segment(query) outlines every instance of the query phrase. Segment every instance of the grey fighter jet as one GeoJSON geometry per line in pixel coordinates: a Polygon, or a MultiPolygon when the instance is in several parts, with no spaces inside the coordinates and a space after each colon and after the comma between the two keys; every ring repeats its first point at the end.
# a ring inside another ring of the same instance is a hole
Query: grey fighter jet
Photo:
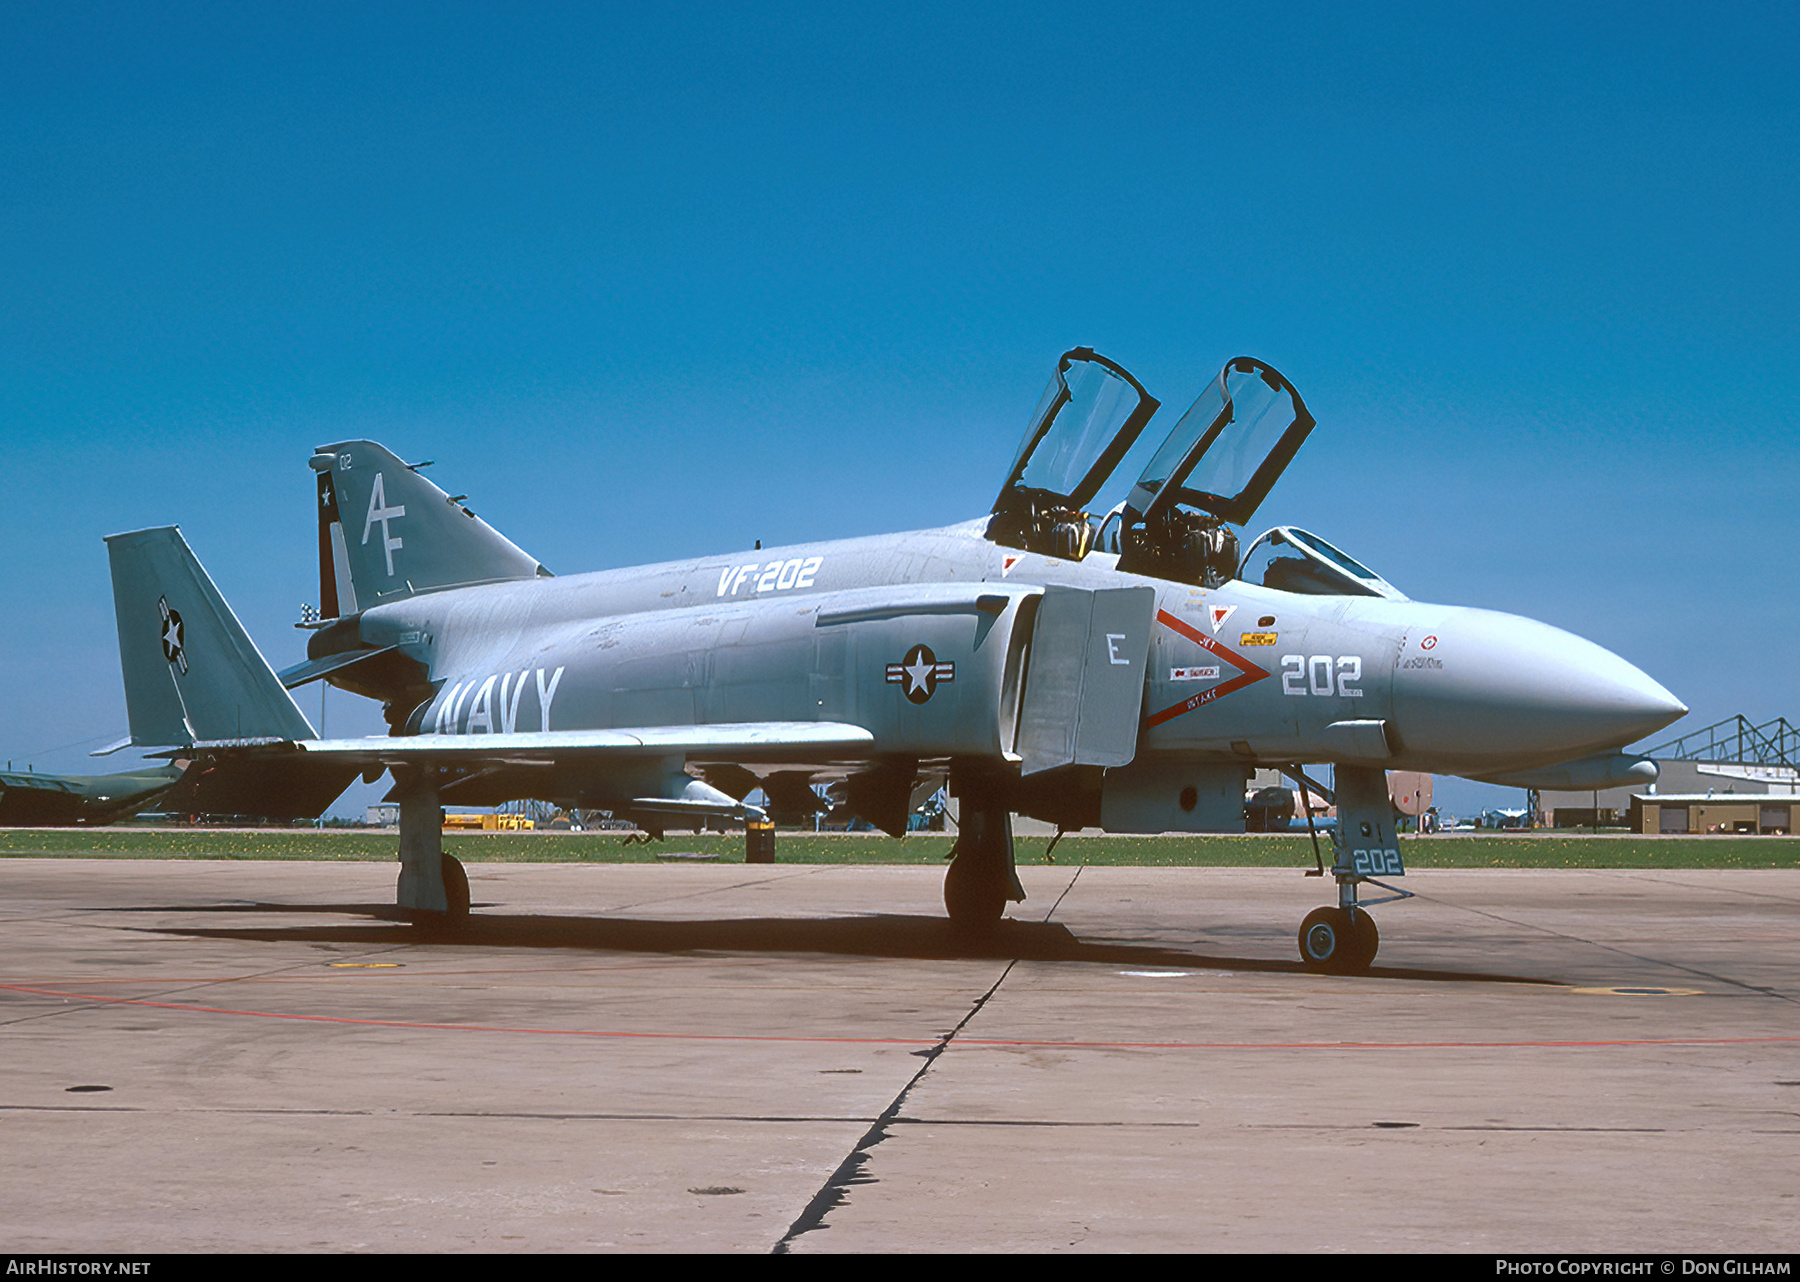
{"type": "Polygon", "coordinates": [[[1241,832],[1247,774],[1275,765],[1321,796],[1305,765],[1334,765],[1336,902],[1310,914],[1298,934],[1303,961],[1321,970],[1362,971],[1374,959],[1378,935],[1358,891],[1403,871],[1384,771],[1397,768],[1530,784],[1540,771],[1583,788],[1644,777],[1644,763],[1619,749],[1683,715],[1683,705],[1641,670],[1594,644],[1540,622],[1484,610],[1418,603],[1314,533],[1279,526],[1241,548],[1238,536],[1315,424],[1289,381],[1261,360],[1234,358],[1168,433],[1122,504],[1106,515],[1086,511],[1159,408],[1158,403],[1119,365],[1082,347],[1062,356],[988,516],[947,528],[558,577],[380,444],[343,440],[315,451],[322,605],[303,663],[276,677],[172,528],[109,539],[133,741],[206,759],[280,760],[300,769],[391,774],[401,813],[399,904],[424,919],[467,912],[467,881],[440,849],[440,806],[532,798],[631,815],[653,830],[719,815],[746,823],[756,841],[770,811],[819,806],[813,783],[828,783],[853,813],[898,836],[916,802],[945,782],[960,802],[960,825],[944,889],[949,918],[970,930],[990,927],[1023,892],[1013,868],[1012,814],[1121,833],[1241,832]],[[318,739],[285,689],[318,679],[382,702],[392,733],[380,739],[318,739]],[[172,649],[169,619],[186,620],[172,649]]]}

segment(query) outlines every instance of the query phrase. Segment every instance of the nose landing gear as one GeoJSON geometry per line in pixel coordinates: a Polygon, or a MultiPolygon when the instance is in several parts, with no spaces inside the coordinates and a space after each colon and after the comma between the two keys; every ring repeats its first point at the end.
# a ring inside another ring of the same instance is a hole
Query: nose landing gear
{"type": "MultiPolygon", "coordinates": [[[[1360,974],[1369,970],[1379,948],[1379,933],[1365,906],[1358,903],[1358,886],[1365,881],[1393,892],[1384,902],[1412,897],[1410,893],[1374,880],[1374,875],[1404,875],[1405,869],[1397,844],[1385,771],[1374,768],[1338,766],[1334,782],[1339,824],[1331,836],[1336,851],[1331,871],[1338,887],[1338,906],[1318,908],[1306,916],[1297,934],[1301,960],[1310,969],[1333,974],[1360,974]]],[[[1310,784],[1295,766],[1294,771],[1304,789],[1310,784]]],[[[1306,812],[1311,825],[1310,804],[1306,812]]]]}

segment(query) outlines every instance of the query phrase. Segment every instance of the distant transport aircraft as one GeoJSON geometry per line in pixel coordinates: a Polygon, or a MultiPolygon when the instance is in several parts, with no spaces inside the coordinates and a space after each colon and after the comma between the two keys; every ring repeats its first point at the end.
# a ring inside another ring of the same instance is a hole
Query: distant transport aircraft
{"type": "Polygon", "coordinates": [[[61,775],[9,770],[0,774],[0,826],[102,826],[152,807],[181,780],[183,769],[170,765],[131,772],[91,776],[61,775]]]}
{"type": "Polygon", "coordinates": [[[243,758],[224,758],[182,762],[116,774],[66,775],[11,771],[0,772],[0,826],[56,827],[110,825],[146,812],[203,818],[285,822],[322,814],[356,775],[354,769],[294,770],[289,763],[243,758]]]}
{"type": "Polygon", "coordinates": [[[1087,347],[1062,356],[987,516],[951,527],[558,577],[380,444],[354,439],[315,451],[322,606],[302,665],[275,676],[173,527],[108,538],[133,742],[205,760],[275,762],[292,771],[390,773],[401,816],[398,904],[424,920],[467,913],[467,881],[441,848],[440,806],[528,798],[631,816],[652,830],[718,816],[760,826],[765,812],[745,799],[760,788],[771,810],[808,812],[823,804],[811,784],[832,784],[852,813],[897,836],[917,803],[947,782],[961,821],[943,892],[951,921],[973,930],[991,927],[1024,892],[1015,873],[1011,815],[1123,833],[1242,831],[1248,773],[1265,764],[1304,782],[1303,763],[1332,763],[1337,820],[1334,902],[1308,915],[1298,935],[1305,964],[1335,972],[1367,969],[1379,942],[1358,888],[1403,871],[1384,771],[1412,769],[1529,786],[1535,770],[1603,785],[1644,768],[1620,748],[1686,712],[1666,689],[1614,653],[1539,621],[1484,610],[1418,603],[1314,533],[1281,525],[1239,550],[1238,536],[1315,424],[1290,382],[1259,359],[1232,359],[1168,433],[1122,504],[1105,516],[1085,511],[1160,406],[1134,377],[1087,347]],[[285,689],[318,679],[382,703],[388,737],[320,740],[285,689]]]}

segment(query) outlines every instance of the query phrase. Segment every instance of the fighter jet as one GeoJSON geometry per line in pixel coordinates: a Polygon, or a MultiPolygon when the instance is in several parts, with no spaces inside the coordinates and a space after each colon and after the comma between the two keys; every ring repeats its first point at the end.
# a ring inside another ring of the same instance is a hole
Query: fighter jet
{"type": "Polygon", "coordinates": [[[1160,407],[1128,371],[1085,347],[1061,357],[987,516],[945,528],[558,577],[379,443],[336,441],[314,451],[322,602],[304,662],[276,677],[171,527],[109,538],[133,741],[211,760],[246,758],[392,778],[401,816],[398,904],[425,922],[468,912],[467,881],[441,850],[440,806],[530,798],[633,816],[652,831],[714,815],[746,823],[752,850],[767,840],[766,813],[819,806],[817,782],[868,822],[899,836],[915,803],[947,782],[961,819],[943,891],[950,920],[970,930],[989,929],[1024,892],[1013,869],[1012,814],[1120,833],[1242,832],[1245,782],[1254,767],[1275,766],[1338,809],[1332,864],[1337,901],[1309,914],[1298,932],[1303,962],[1330,972],[1366,970],[1379,943],[1361,888],[1404,874],[1384,772],[1396,768],[1521,783],[1552,766],[1557,779],[1641,779],[1643,763],[1619,749],[1685,714],[1671,693],[1623,659],[1577,636],[1520,616],[1416,602],[1316,534],[1282,525],[1241,546],[1238,536],[1315,425],[1289,380],[1260,359],[1232,359],[1168,433],[1120,506],[1105,514],[1086,511],[1160,407]],[[373,739],[318,739],[286,690],[318,678],[381,702],[391,734],[373,739]],[[1322,762],[1335,767],[1333,790],[1304,773],[1322,762]]]}

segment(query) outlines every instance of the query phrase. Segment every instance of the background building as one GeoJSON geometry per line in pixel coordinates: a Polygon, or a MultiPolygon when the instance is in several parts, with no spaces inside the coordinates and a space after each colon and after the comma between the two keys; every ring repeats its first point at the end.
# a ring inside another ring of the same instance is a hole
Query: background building
{"type": "Polygon", "coordinates": [[[1800,804],[1800,731],[1781,717],[1756,726],[1740,714],[1654,747],[1645,753],[1659,764],[1659,777],[1653,786],[1570,792],[1541,792],[1538,797],[1539,821],[1561,827],[1624,826],[1638,832],[1792,832],[1791,804],[1800,804]],[[1795,797],[1795,803],[1771,799],[1795,797]]]}

